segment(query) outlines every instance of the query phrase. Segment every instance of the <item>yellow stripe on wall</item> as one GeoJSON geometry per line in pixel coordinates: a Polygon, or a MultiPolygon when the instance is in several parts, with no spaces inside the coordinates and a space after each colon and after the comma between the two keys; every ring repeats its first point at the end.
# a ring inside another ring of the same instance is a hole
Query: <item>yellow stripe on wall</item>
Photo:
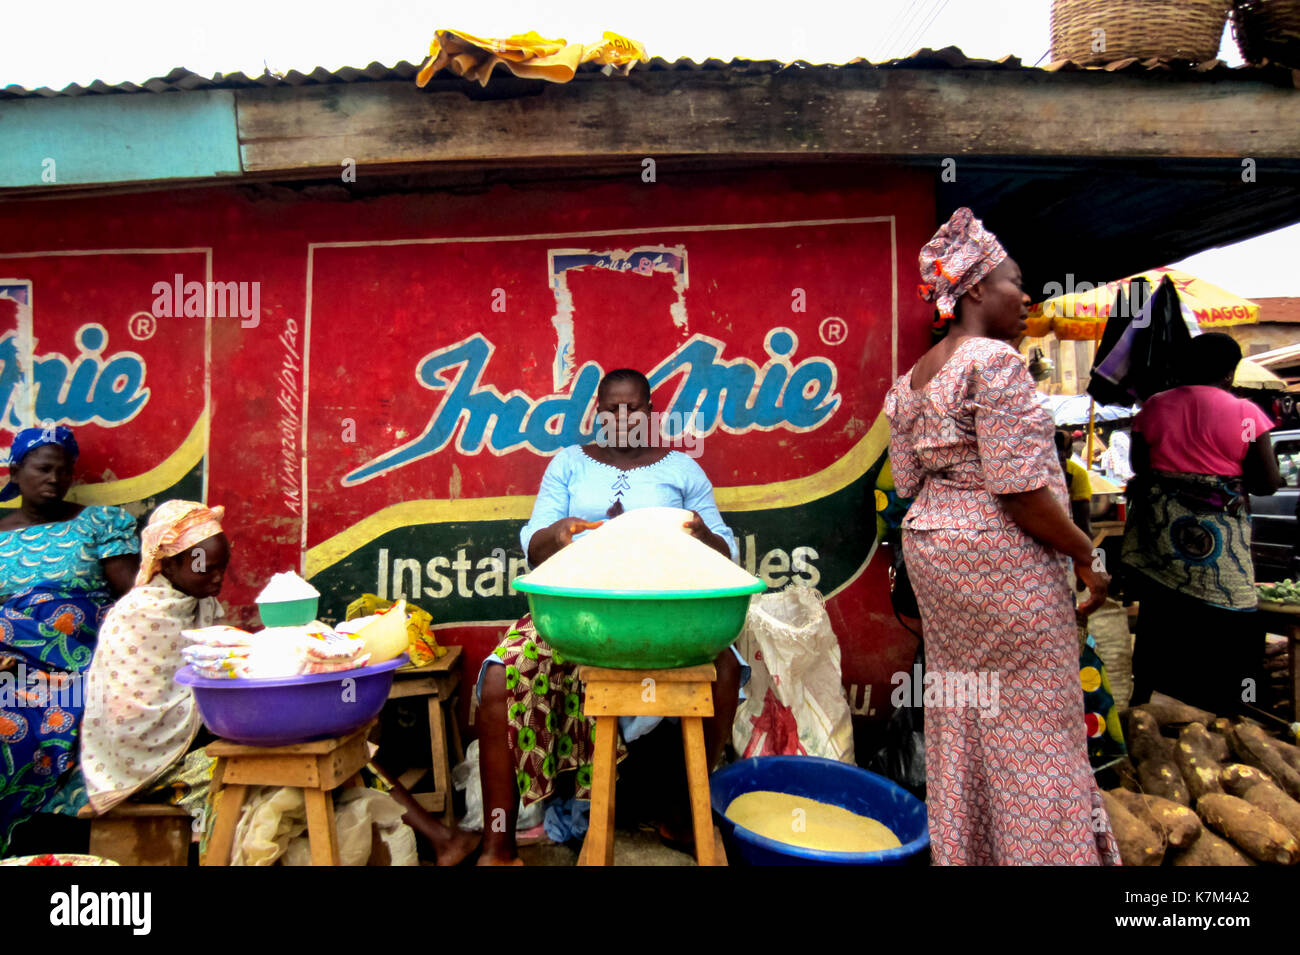
{"type": "MultiPolygon", "coordinates": [[[[122,480],[73,486],[66,497],[69,501],[87,506],[116,505],[147,499],[173,486],[199,463],[204,457],[207,416],[206,412],[201,415],[177,450],[156,467],[142,474],[122,480]]],[[[4,507],[17,507],[21,501],[16,499],[2,503],[4,507]]]]}
{"type": "MultiPolygon", "coordinates": [[[[511,520],[528,520],[536,497],[518,495],[450,500],[426,499],[399,503],[380,510],[308,550],[306,557],[306,573],[309,578],[322,572],[388,532],[407,526],[436,523],[511,520]]],[[[845,455],[824,469],[806,477],[760,485],[715,488],[715,497],[720,510],[729,512],[794,507],[828,496],[842,489],[863,475],[887,448],[889,437],[888,422],[882,410],[867,434],[845,455]]]]}

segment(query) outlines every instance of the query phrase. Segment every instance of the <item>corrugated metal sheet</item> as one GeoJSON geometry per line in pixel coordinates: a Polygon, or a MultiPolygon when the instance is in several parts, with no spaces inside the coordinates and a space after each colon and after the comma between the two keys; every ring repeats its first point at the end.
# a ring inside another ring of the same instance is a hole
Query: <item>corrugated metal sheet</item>
{"type": "MultiPolygon", "coordinates": [[[[815,64],[800,60],[787,63],[775,60],[721,59],[712,58],[699,62],[684,57],[673,61],[657,58],[636,66],[635,71],[725,71],[746,74],[775,74],[786,70],[913,69],[1011,70],[1050,72],[1085,70],[1115,72],[1169,72],[1211,74],[1216,78],[1240,77],[1258,80],[1263,73],[1288,74],[1277,69],[1232,68],[1217,60],[1194,67],[1162,60],[1121,60],[1103,67],[1083,67],[1066,60],[1039,68],[1024,66],[1019,58],[1010,56],[997,60],[967,58],[956,46],[939,50],[922,49],[908,57],[877,64],[858,58],[842,64],[815,64]]],[[[12,85],[0,89],[0,99],[153,92],[160,93],[200,90],[319,85],[414,80],[420,65],[403,60],[389,67],[376,61],[363,68],[345,67],[331,71],[319,66],[308,73],[293,70],[281,75],[269,73],[251,77],[241,72],[204,77],[179,66],[164,76],[141,81],[110,84],[97,80],[86,86],[71,84],[59,90],[44,87],[33,89],[12,85]]],[[[433,87],[470,83],[444,71],[429,84],[433,87]]],[[[602,67],[588,63],[579,69],[580,75],[601,73],[602,67]]]]}

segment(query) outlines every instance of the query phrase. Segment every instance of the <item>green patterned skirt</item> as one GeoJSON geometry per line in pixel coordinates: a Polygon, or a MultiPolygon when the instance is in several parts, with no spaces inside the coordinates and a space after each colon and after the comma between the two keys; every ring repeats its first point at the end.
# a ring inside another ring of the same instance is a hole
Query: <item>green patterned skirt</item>
{"type": "MultiPolygon", "coordinates": [[[[508,632],[493,653],[505,664],[507,699],[507,736],[522,804],[526,806],[553,795],[555,779],[563,772],[576,771],[575,798],[590,799],[595,720],[585,716],[583,708],[584,689],[577,678],[577,667],[550,648],[538,635],[527,614],[508,632]]],[[[617,745],[617,758],[620,762],[628,752],[620,736],[617,745]]]]}

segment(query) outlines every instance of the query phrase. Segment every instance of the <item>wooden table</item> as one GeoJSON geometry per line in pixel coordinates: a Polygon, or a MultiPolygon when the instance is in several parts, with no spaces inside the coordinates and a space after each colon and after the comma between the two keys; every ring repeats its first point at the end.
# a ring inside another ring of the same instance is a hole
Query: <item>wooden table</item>
{"type": "Polygon", "coordinates": [[[1271,627],[1271,632],[1278,632],[1287,637],[1289,658],[1289,680],[1291,692],[1292,712],[1292,721],[1300,721],[1300,668],[1297,664],[1297,650],[1300,645],[1300,605],[1286,604],[1260,600],[1258,604],[1258,612],[1269,615],[1264,622],[1266,627],[1271,627]]]}
{"type": "MultiPolygon", "coordinates": [[[[431,749],[431,769],[434,780],[434,792],[412,794],[424,809],[434,814],[442,814],[444,822],[449,825],[454,824],[454,803],[451,790],[449,753],[447,739],[446,708],[453,703],[460,683],[464,649],[460,646],[448,646],[446,655],[425,666],[395,671],[393,684],[388,696],[389,700],[426,695],[431,749]]],[[[458,759],[465,758],[454,711],[451,715],[451,730],[458,759]]],[[[404,777],[403,784],[408,786],[425,774],[420,771],[414,778],[404,777]]]]}
{"type": "Polygon", "coordinates": [[[1123,536],[1125,525],[1125,521],[1092,521],[1091,526],[1093,533],[1093,546],[1098,547],[1105,538],[1112,536],[1123,536]]]}

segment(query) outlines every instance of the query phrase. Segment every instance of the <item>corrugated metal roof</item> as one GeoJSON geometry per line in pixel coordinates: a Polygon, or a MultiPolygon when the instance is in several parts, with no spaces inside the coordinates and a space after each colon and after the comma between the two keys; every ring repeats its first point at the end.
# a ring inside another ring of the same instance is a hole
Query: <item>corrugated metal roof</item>
{"type": "MultiPolygon", "coordinates": [[[[669,61],[658,57],[634,67],[638,71],[725,71],[746,74],[772,74],[795,69],[836,70],[863,69],[912,69],[1013,70],[1054,72],[1082,70],[1131,73],[1162,72],[1213,74],[1215,78],[1236,77],[1259,79],[1262,73],[1288,74],[1277,69],[1231,68],[1218,59],[1193,67],[1162,60],[1121,60],[1103,67],[1083,67],[1066,60],[1040,67],[1025,67],[1018,57],[1010,56],[997,60],[967,58],[956,46],[940,50],[922,49],[907,57],[876,64],[858,58],[842,64],[815,64],[802,60],[792,61],[733,59],[729,61],[713,58],[700,62],[685,58],[669,61]]],[[[97,80],[85,86],[73,83],[59,90],[43,87],[31,89],[12,84],[0,89],[0,99],[153,92],[159,93],[201,90],[306,86],[389,81],[413,81],[420,66],[404,60],[390,66],[375,61],[365,67],[344,67],[331,71],[319,66],[306,74],[294,69],[285,74],[266,73],[251,77],[241,72],[206,77],[179,66],[163,76],[142,81],[110,84],[97,80]]],[[[434,78],[430,86],[467,84],[471,82],[444,71],[434,78]]],[[[580,74],[600,73],[603,67],[588,63],[579,69],[580,74]]]]}

